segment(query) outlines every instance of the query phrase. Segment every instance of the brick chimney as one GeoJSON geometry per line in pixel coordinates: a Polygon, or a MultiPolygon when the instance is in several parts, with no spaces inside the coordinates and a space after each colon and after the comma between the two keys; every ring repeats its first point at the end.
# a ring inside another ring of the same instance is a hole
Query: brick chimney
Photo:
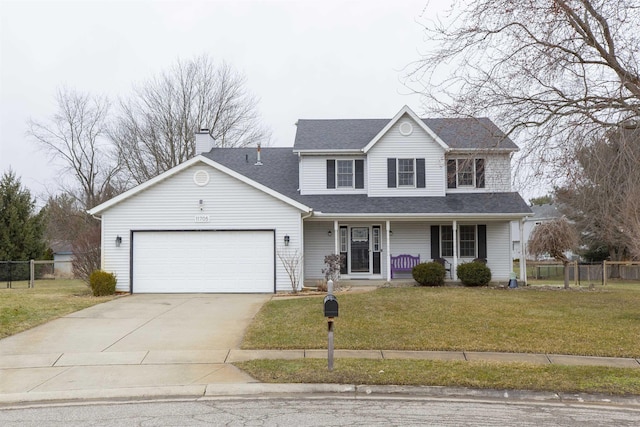
{"type": "Polygon", "coordinates": [[[211,136],[208,129],[204,128],[199,131],[195,133],[195,155],[199,155],[204,153],[208,153],[215,145],[215,140],[211,136]]]}

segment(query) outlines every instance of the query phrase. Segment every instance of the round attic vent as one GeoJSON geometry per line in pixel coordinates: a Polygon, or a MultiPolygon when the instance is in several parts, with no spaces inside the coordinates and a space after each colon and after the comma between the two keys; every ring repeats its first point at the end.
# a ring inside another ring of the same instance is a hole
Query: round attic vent
{"type": "Polygon", "coordinates": [[[411,123],[407,121],[400,123],[399,129],[400,133],[405,136],[407,136],[411,135],[413,131],[413,127],[411,123]]]}
{"type": "Polygon", "coordinates": [[[199,170],[194,173],[193,178],[195,184],[199,186],[203,186],[207,185],[210,179],[208,172],[204,170],[199,170]]]}

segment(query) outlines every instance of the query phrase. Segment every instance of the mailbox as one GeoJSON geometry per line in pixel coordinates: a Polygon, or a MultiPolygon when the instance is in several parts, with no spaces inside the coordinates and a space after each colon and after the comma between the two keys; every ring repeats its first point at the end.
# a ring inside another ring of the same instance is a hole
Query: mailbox
{"type": "Polygon", "coordinates": [[[338,302],[334,295],[328,294],[324,299],[324,316],[327,317],[338,317],[338,302]]]}

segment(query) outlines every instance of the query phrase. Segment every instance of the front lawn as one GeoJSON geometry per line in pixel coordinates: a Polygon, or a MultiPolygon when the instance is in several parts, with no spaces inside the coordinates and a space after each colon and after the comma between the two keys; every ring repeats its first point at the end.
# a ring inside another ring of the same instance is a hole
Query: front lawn
{"type": "Polygon", "coordinates": [[[89,288],[81,280],[41,280],[35,282],[35,288],[28,289],[26,282],[14,282],[14,288],[6,288],[5,283],[0,283],[0,338],[6,337],[82,309],[113,299],[115,297],[93,297],[89,288]]]}
{"type": "MultiPolygon", "coordinates": [[[[427,287],[383,288],[367,293],[342,294],[338,296],[340,314],[335,323],[335,349],[374,349],[484,351],[566,354],[621,357],[640,357],[640,286],[629,286],[621,288],[574,289],[570,290],[530,288],[506,289],[449,287],[427,287]]],[[[245,336],[242,347],[246,349],[321,349],[327,346],[327,324],[322,312],[322,297],[274,299],[263,307],[245,336]]]]}

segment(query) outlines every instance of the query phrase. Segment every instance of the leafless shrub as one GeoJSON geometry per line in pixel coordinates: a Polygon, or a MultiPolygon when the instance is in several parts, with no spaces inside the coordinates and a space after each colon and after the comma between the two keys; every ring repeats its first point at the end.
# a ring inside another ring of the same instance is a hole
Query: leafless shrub
{"type": "Polygon", "coordinates": [[[564,284],[565,288],[569,288],[569,279],[567,267],[569,260],[565,252],[576,248],[579,240],[578,235],[574,227],[564,218],[560,218],[555,220],[538,224],[533,230],[528,245],[528,249],[531,254],[538,256],[548,254],[563,263],[565,272],[564,279],[564,284]]]}
{"type": "Polygon", "coordinates": [[[298,249],[280,248],[277,252],[277,257],[281,262],[287,273],[292,287],[292,293],[297,293],[300,288],[300,283],[302,272],[303,256],[298,249]]]}

